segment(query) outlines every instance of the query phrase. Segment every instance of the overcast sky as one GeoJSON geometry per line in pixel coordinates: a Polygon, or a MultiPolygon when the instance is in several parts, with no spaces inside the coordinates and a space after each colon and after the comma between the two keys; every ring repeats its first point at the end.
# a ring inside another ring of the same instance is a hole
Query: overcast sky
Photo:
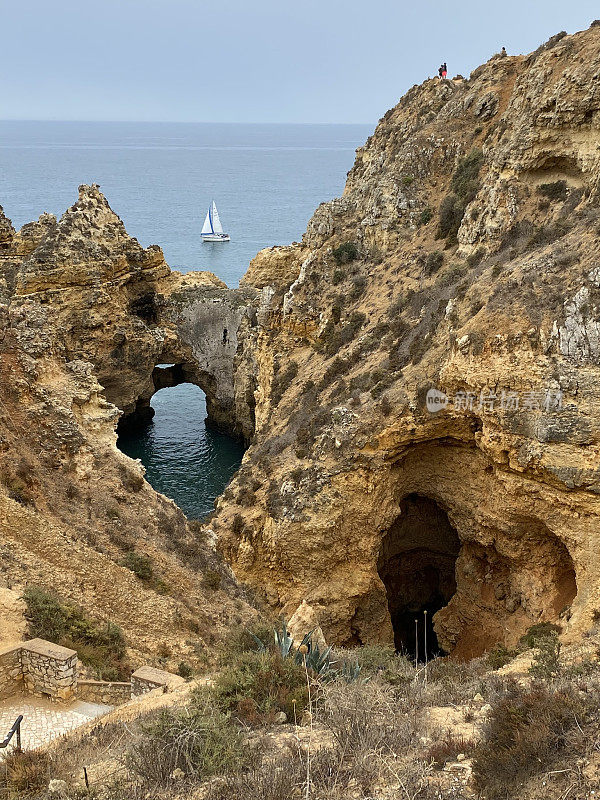
{"type": "Polygon", "coordinates": [[[0,119],[119,120],[266,122],[375,122],[413,84],[435,74],[440,61],[447,61],[450,75],[467,73],[505,45],[509,53],[529,52],[559,30],[571,32],[585,28],[600,14],[598,0],[503,0],[489,3],[478,0],[451,0],[437,3],[425,0],[191,0],[0,0],[0,119]]]}

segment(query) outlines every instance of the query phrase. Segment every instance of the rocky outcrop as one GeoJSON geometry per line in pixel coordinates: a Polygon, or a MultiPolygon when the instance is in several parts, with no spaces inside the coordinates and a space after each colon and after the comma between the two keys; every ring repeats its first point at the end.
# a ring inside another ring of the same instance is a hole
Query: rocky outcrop
{"type": "MultiPolygon", "coordinates": [[[[216,556],[203,542],[217,541],[238,577],[299,626],[319,627],[327,641],[348,644],[390,642],[411,651],[415,617],[433,620],[428,643],[464,658],[502,642],[510,646],[532,625],[546,620],[560,625],[566,640],[588,630],[600,607],[600,344],[600,166],[597,146],[600,106],[597,69],[600,27],[554,38],[528,57],[494,57],[466,79],[429,80],[409,91],[359,151],[342,197],[318,207],[300,244],[260,252],[237,290],[229,290],[210,273],[180,275],[169,270],[158,247],[140,248],[96,187],[81,187],[78,201],[58,222],[48,214],[17,232],[0,216],[2,322],[0,401],[7,410],[1,430],[3,552],[11,580],[49,583],[122,623],[141,651],[162,639],[189,653],[186,634],[200,617],[205,641],[217,616],[202,580],[202,570],[220,568],[216,556]],[[144,422],[154,391],[188,379],[205,389],[210,420],[251,443],[238,473],[219,501],[209,528],[191,528],[178,510],[144,483],[139,466],[115,451],[117,421],[144,422]],[[144,585],[120,566],[120,553],[143,542],[170,594],[144,585]]],[[[224,569],[221,626],[234,620],[236,584],[224,569]]]]}
{"type": "Polygon", "coordinates": [[[240,285],[262,289],[266,287],[282,287],[287,288],[292,282],[298,278],[303,258],[303,247],[293,246],[278,246],[265,249],[259,252],[251,262],[246,273],[240,281],[240,285]]]}
{"type": "Polygon", "coordinates": [[[248,440],[252,434],[251,411],[239,407],[240,418],[236,418],[234,358],[237,347],[237,330],[244,316],[252,313],[256,290],[231,291],[211,273],[175,273],[170,270],[158,246],[143,249],[137,241],[128,235],[121,220],[112,210],[97,186],[80,186],[78,201],[57,221],[50,215],[43,215],[38,222],[23,228],[13,241],[14,260],[12,305],[28,303],[32,307],[44,307],[48,325],[60,332],[66,358],[91,361],[107,400],[124,412],[124,425],[145,424],[151,417],[150,399],[157,389],[155,365],[174,362],[182,379],[197,383],[206,393],[209,418],[214,425],[248,440]]]}
{"type": "Polygon", "coordinates": [[[212,526],[237,575],[288,616],[307,603],[328,640],[349,644],[392,640],[410,650],[414,616],[429,612],[440,648],[462,657],[478,654],[500,642],[511,646],[530,625],[547,620],[559,624],[568,639],[589,628],[600,604],[600,563],[595,555],[600,529],[600,377],[598,355],[600,231],[598,127],[600,123],[597,64],[600,51],[599,27],[578,34],[556,37],[528,57],[494,57],[465,80],[430,80],[413,88],[383,119],[356,159],[342,198],[319,206],[300,245],[285,253],[284,264],[301,263],[284,284],[281,254],[274,250],[269,289],[269,250],[245,279],[262,287],[263,307],[254,347],[257,376],[256,435],[240,471],[221,500],[212,526]]]}
{"type": "MultiPolygon", "coordinates": [[[[157,494],[144,480],[142,467],[116,450],[116,427],[124,412],[132,412],[162,385],[156,364],[171,358],[180,371],[170,381],[193,380],[206,389],[215,423],[237,430],[233,364],[237,329],[257,291],[243,290],[230,297],[223,283],[208,273],[181,275],[170,271],[158,247],[143,249],[127,232],[96,186],[81,186],[77,202],[57,221],[50,214],[14,233],[8,221],[2,223],[4,247],[0,256],[4,301],[0,307],[0,584],[21,591],[25,585],[44,587],[81,605],[95,619],[112,621],[122,627],[132,657],[161,658],[176,669],[181,659],[191,663],[211,657],[211,645],[229,625],[252,614],[233,576],[214,551],[213,546],[169,499],[157,494]],[[150,567],[142,581],[129,567],[132,553],[150,567]],[[190,309],[205,305],[205,314],[190,324],[190,309]],[[223,326],[230,326],[227,342],[223,341],[223,326]]],[[[239,425],[240,435],[250,435],[249,411],[239,425]]]]}

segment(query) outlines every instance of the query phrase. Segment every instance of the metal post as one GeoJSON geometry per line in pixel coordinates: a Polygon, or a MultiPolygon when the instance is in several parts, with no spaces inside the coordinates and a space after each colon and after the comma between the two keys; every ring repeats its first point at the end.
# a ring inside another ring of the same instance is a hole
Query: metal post
{"type": "Polygon", "coordinates": [[[427,610],[424,610],[424,638],[425,660],[425,666],[426,668],[428,663],[427,642],[427,610]]]}
{"type": "Polygon", "coordinates": [[[16,747],[17,752],[21,753],[22,752],[21,741],[21,727],[22,715],[18,720],[16,731],[17,740],[16,747]]]}
{"type": "Polygon", "coordinates": [[[418,668],[418,619],[415,619],[415,670],[419,669],[418,668]]]}

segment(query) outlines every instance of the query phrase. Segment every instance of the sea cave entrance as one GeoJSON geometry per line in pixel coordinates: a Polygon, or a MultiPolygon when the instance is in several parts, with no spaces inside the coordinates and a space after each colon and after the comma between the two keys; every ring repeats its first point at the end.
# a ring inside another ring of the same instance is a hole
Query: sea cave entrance
{"type": "Polygon", "coordinates": [[[131,458],[139,458],[146,469],[146,478],[153,488],[174,500],[189,518],[201,518],[213,510],[215,498],[221,494],[240,465],[244,450],[243,443],[208,424],[207,398],[205,392],[196,384],[186,380],[187,375],[182,365],[159,365],[154,369],[153,378],[156,391],[149,399],[139,402],[135,412],[124,418],[125,424],[118,427],[118,448],[131,458]]]}
{"type": "Polygon", "coordinates": [[[413,658],[417,655],[420,660],[424,660],[425,624],[427,627],[427,659],[442,655],[433,626],[433,615],[447,605],[456,590],[455,565],[460,547],[460,540],[446,513],[432,498],[412,493],[401,501],[399,515],[383,538],[378,563],[378,573],[385,586],[389,611],[393,628],[396,649],[413,658]],[[416,627],[418,627],[419,647],[416,653],[416,627]]]}

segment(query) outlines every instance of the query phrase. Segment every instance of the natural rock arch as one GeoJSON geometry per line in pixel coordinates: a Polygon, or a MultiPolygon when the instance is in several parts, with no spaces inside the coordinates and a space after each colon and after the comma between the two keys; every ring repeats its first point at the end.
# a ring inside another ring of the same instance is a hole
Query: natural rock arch
{"type": "Polygon", "coordinates": [[[163,389],[177,386],[184,383],[189,383],[199,387],[205,393],[207,412],[206,423],[230,433],[231,429],[230,409],[225,409],[217,397],[218,386],[216,377],[211,373],[199,369],[197,364],[186,361],[179,361],[172,363],[162,361],[154,366],[145,392],[137,398],[134,410],[121,416],[118,426],[118,433],[132,432],[149,424],[153,419],[155,412],[151,404],[151,400],[155,393],[163,389]]]}

